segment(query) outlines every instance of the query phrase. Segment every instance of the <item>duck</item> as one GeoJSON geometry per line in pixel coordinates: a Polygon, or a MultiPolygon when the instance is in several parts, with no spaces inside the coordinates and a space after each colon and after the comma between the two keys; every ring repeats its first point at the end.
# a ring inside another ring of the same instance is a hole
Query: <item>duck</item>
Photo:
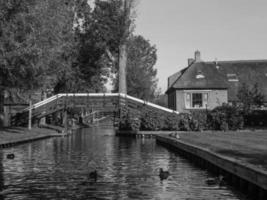
{"type": "Polygon", "coordinates": [[[170,174],[169,171],[164,171],[161,167],[160,170],[159,176],[161,180],[167,179],[170,174]]]}
{"type": "Polygon", "coordinates": [[[7,154],[6,158],[7,156],[7,159],[14,159],[15,157],[15,156],[12,152],[11,154],[7,154]]]}
{"type": "Polygon", "coordinates": [[[209,178],[206,180],[206,184],[211,186],[212,185],[216,185],[223,186],[225,184],[224,177],[221,175],[217,176],[219,177],[213,178],[209,178]]]}
{"type": "Polygon", "coordinates": [[[97,181],[98,173],[97,175],[97,170],[95,170],[89,173],[89,177],[90,179],[94,179],[95,183],[97,181]]]}

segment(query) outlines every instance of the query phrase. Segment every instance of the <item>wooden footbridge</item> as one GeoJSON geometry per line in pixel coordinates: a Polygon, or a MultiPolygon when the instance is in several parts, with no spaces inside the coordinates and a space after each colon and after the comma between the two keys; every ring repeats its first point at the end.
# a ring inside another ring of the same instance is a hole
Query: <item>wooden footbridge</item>
{"type": "MultiPolygon", "coordinates": [[[[148,102],[125,94],[119,93],[66,93],[62,94],[58,94],[39,102],[35,104],[31,105],[15,115],[12,119],[12,123],[16,125],[21,125],[26,124],[30,121],[39,121],[43,118],[52,114],[58,112],[66,111],[71,108],[80,109],[81,116],[85,121],[93,117],[93,120],[98,120],[105,119],[106,116],[113,116],[113,118],[119,118],[121,108],[124,108],[136,110],[140,110],[144,109],[144,105],[148,109],[150,109],[158,112],[167,113],[176,113],[178,112],[173,110],[148,102]],[[98,116],[98,119],[95,119],[95,116],[98,116]]],[[[67,112],[65,112],[65,117],[67,117],[67,112]]]]}

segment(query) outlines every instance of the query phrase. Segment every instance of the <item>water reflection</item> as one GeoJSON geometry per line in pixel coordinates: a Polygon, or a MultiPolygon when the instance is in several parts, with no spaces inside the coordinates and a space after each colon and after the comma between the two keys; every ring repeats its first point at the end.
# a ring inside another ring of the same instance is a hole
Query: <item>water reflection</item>
{"type": "Polygon", "coordinates": [[[227,187],[219,188],[221,187],[207,186],[205,182],[206,178],[210,176],[206,171],[200,170],[192,165],[186,160],[156,144],[154,139],[136,139],[115,137],[113,130],[107,129],[84,129],[70,137],[60,138],[54,138],[22,145],[12,149],[8,149],[0,150],[0,196],[3,199],[63,199],[208,199],[245,199],[245,197],[227,187]],[[158,174],[160,167],[168,168],[172,175],[166,181],[160,181],[158,174]],[[97,183],[87,178],[89,172],[95,169],[95,167],[100,175],[97,183]],[[5,155],[11,152],[15,153],[15,160],[6,160],[5,155]]]}

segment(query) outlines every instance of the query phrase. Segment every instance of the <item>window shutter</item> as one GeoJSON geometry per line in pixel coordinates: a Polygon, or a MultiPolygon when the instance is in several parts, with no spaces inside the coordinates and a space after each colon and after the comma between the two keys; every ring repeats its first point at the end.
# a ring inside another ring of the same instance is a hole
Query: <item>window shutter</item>
{"type": "Polygon", "coordinates": [[[208,93],[203,93],[203,107],[207,108],[208,102],[208,93]]]}
{"type": "Polygon", "coordinates": [[[185,108],[190,108],[191,106],[191,97],[190,93],[185,93],[185,108]]]}

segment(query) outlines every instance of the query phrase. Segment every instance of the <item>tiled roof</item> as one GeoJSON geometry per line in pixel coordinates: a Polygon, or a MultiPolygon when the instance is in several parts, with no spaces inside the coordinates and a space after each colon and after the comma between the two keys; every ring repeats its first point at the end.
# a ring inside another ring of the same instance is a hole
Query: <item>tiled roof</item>
{"type": "Polygon", "coordinates": [[[232,101],[237,99],[236,95],[237,95],[238,90],[242,83],[246,83],[250,86],[252,86],[257,82],[260,90],[265,96],[267,99],[267,60],[251,60],[245,61],[239,60],[241,61],[228,61],[206,62],[198,62],[194,63],[188,67],[183,72],[183,73],[173,84],[167,91],[166,93],[174,89],[228,89],[228,100],[232,101]]]}

